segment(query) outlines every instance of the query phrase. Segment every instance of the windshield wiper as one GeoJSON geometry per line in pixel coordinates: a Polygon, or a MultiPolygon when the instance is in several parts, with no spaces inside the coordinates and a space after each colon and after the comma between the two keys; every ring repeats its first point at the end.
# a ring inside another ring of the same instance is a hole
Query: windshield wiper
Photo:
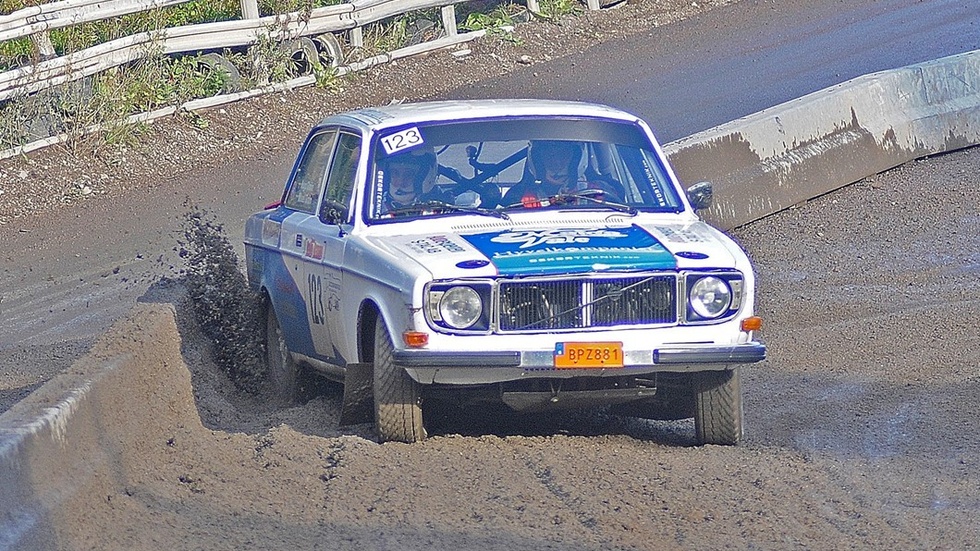
{"type": "Polygon", "coordinates": [[[440,201],[426,201],[419,203],[400,207],[389,210],[387,214],[394,216],[409,214],[420,214],[428,211],[455,212],[488,216],[509,220],[511,219],[506,213],[494,210],[484,208],[460,206],[440,201]]]}
{"type": "Polygon", "coordinates": [[[585,201],[606,207],[635,216],[639,212],[634,207],[613,201],[610,201],[600,198],[609,193],[601,189],[585,189],[571,193],[561,193],[548,199],[552,204],[557,205],[569,204],[575,201],[585,201]]]}

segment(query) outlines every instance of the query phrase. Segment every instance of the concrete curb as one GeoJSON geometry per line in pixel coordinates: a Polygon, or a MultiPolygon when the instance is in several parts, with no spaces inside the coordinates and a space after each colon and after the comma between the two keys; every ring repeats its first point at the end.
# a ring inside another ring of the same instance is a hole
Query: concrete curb
{"type": "Polygon", "coordinates": [[[714,206],[703,214],[708,221],[724,229],[739,226],[917,158],[980,144],[980,50],[892,70],[867,75],[664,145],[675,172],[686,185],[705,180],[714,183],[714,206]]]}
{"type": "MultiPolygon", "coordinates": [[[[715,203],[705,218],[724,229],[741,225],[916,158],[980,144],[980,50],[891,71],[864,76],[664,146],[680,178],[688,184],[707,179],[715,184],[715,203]]],[[[173,378],[187,377],[186,388],[190,388],[189,373],[173,369],[180,353],[154,336],[176,332],[173,307],[138,304],[129,317],[116,323],[104,339],[124,333],[131,341],[125,354],[107,358],[98,343],[87,357],[0,416],[0,549],[58,549],[57,534],[52,533],[50,519],[69,506],[80,489],[110,484],[108,479],[119,476],[119,444],[124,435],[137,434],[158,420],[145,418],[145,409],[173,407],[181,387],[173,378]],[[160,355],[173,359],[162,366],[150,366],[147,361],[160,355]]],[[[183,423],[200,423],[189,411],[183,423]]]]}
{"type": "Polygon", "coordinates": [[[0,416],[0,551],[66,549],[76,548],[56,532],[57,520],[91,508],[90,496],[111,496],[115,489],[142,474],[129,472],[126,465],[135,456],[160,449],[160,442],[147,442],[145,435],[173,429],[171,425],[200,426],[191,390],[190,372],[181,359],[175,308],[171,303],[139,303],[95,344],[89,354],[75,362],[70,369],[44,384],[41,388],[0,416]]]}

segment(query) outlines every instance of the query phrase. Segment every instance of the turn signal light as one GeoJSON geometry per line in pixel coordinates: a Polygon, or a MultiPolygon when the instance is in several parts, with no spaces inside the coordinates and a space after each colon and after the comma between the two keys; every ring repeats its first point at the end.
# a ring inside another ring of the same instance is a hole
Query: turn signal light
{"type": "Polygon", "coordinates": [[[754,316],[743,319],[741,322],[741,330],[747,332],[752,331],[756,331],[761,330],[762,324],[762,318],[757,316],[754,316]]]}
{"type": "Polygon", "coordinates": [[[403,334],[403,338],[406,345],[411,348],[420,348],[425,347],[428,343],[428,334],[424,332],[414,331],[405,331],[403,334]]]}

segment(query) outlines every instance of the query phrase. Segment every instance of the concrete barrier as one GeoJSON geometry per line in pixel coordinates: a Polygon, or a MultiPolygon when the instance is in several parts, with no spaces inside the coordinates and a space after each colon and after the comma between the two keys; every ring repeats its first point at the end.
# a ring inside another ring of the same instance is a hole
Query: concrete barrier
{"type": "Polygon", "coordinates": [[[119,321],[95,344],[89,354],[0,416],[0,551],[86,548],[85,543],[66,540],[57,530],[66,517],[78,516],[98,505],[91,500],[103,500],[145,473],[133,473],[130,466],[141,464],[135,459],[145,454],[159,453],[161,442],[147,442],[149,435],[156,435],[175,426],[198,427],[202,424],[195,408],[189,370],[182,359],[174,305],[165,303],[136,305],[129,316],[119,321]]]}
{"type": "MultiPolygon", "coordinates": [[[[688,184],[707,179],[715,184],[715,204],[705,218],[726,229],[749,222],[915,158],[980,144],[980,55],[977,51],[856,79],[666,145],[677,174],[688,184]]],[[[0,550],[62,548],[50,519],[72,507],[85,507],[76,496],[96,494],[133,474],[126,472],[127,457],[154,452],[140,435],[150,433],[156,424],[200,425],[196,412],[178,405],[191,403],[189,373],[181,360],[173,306],[165,304],[138,304],[129,317],[117,323],[87,356],[0,417],[0,550]]]]}
{"type": "Polygon", "coordinates": [[[739,226],[917,158],[980,144],[980,50],[897,69],[866,75],[665,145],[675,172],[687,186],[702,180],[714,183],[714,206],[703,214],[708,221],[725,229],[739,226]]]}

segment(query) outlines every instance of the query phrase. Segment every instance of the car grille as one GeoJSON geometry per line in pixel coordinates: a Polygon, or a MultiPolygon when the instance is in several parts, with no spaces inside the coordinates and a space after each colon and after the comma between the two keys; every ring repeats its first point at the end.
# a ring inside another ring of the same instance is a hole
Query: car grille
{"type": "Polygon", "coordinates": [[[677,319],[677,277],[672,274],[661,274],[618,278],[546,279],[526,279],[501,282],[499,286],[497,325],[499,332],[529,332],[545,330],[572,330],[627,325],[658,325],[675,323],[677,319]]]}

